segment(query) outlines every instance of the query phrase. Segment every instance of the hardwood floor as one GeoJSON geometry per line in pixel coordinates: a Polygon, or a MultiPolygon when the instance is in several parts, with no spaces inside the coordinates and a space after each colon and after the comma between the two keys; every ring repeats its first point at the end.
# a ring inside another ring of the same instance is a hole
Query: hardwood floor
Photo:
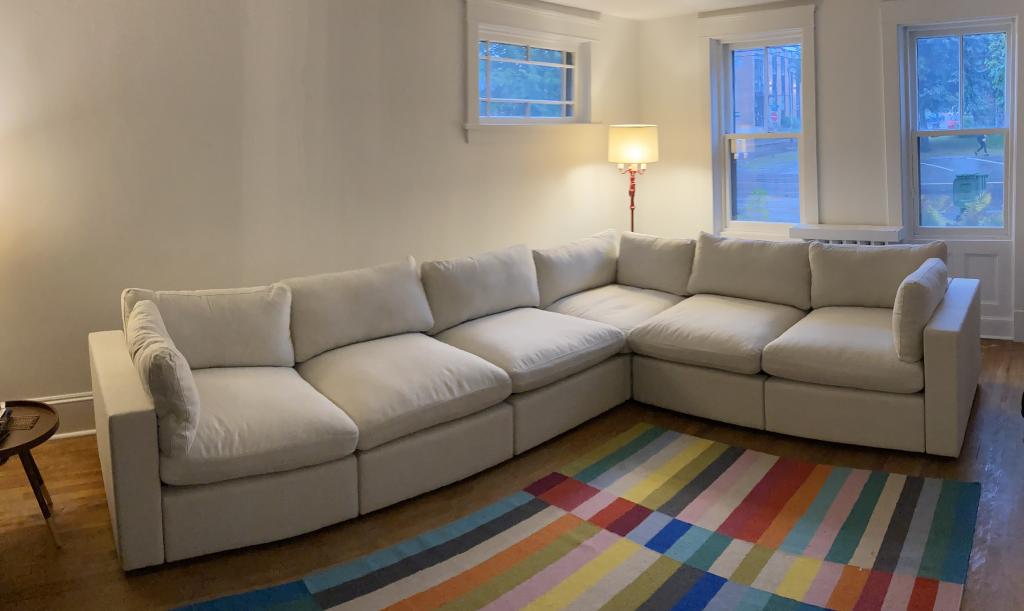
{"type": "Polygon", "coordinates": [[[979,481],[983,488],[964,610],[1024,609],[1024,463],[1021,397],[1024,386],[1024,344],[986,340],[983,344],[982,382],[961,458],[955,460],[815,442],[714,423],[630,402],[541,447],[475,477],[391,508],[290,540],[123,574],[116,561],[94,437],[50,441],[34,452],[55,503],[55,517],[65,547],[55,550],[16,457],[0,468],[0,609],[142,609],[168,607],[282,582],[394,543],[445,523],[506,496],[560,466],[585,449],[641,420],[737,446],[819,462],[921,475],[979,481]]]}

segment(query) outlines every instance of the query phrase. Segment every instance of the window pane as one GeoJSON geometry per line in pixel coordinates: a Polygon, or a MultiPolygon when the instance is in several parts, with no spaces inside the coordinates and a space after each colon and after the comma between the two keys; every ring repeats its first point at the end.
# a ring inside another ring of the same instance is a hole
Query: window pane
{"type": "Polygon", "coordinates": [[[479,60],[478,87],[478,93],[479,97],[487,97],[487,60],[483,59],[479,60]]]}
{"type": "Polygon", "coordinates": [[[567,101],[574,101],[574,86],[573,81],[574,73],[574,69],[565,69],[565,90],[564,99],[567,101]]]}
{"type": "Polygon", "coordinates": [[[479,53],[478,57],[482,58],[486,56],[487,52],[487,41],[479,41],[479,53]]]}
{"type": "Polygon", "coordinates": [[[959,37],[955,36],[923,38],[917,39],[917,67],[918,127],[923,130],[960,129],[961,120],[959,98],[959,37]]]}
{"type": "Polygon", "coordinates": [[[499,103],[491,102],[489,105],[489,117],[526,117],[526,103],[499,103]]]}
{"type": "Polygon", "coordinates": [[[534,48],[530,48],[530,60],[534,61],[563,64],[563,52],[556,50],[534,48]]]}
{"type": "Polygon", "coordinates": [[[535,103],[530,105],[529,113],[531,117],[540,117],[549,118],[562,116],[562,104],[545,104],[535,103]]]}
{"type": "Polygon", "coordinates": [[[1005,107],[1006,49],[1006,33],[984,33],[963,36],[964,90],[964,115],[963,120],[965,128],[978,128],[1005,127],[1005,107]]]}
{"type": "Polygon", "coordinates": [[[1003,227],[1004,183],[1004,157],[1005,139],[1003,135],[958,135],[918,138],[921,207],[921,227],[1003,227]]]}
{"type": "Polygon", "coordinates": [[[765,126],[764,48],[732,51],[732,84],[733,132],[738,133],[766,132],[765,126]]]}
{"type": "Polygon", "coordinates": [[[768,78],[768,131],[801,131],[801,109],[800,105],[801,91],[801,57],[799,44],[767,48],[768,78]]]}
{"type": "Polygon", "coordinates": [[[563,85],[562,79],[563,69],[554,67],[505,62],[491,62],[491,87],[490,94],[492,98],[544,100],[560,101],[562,99],[563,85]]]}
{"type": "Polygon", "coordinates": [[[520,59],[525,60],[527,55],[526,47],[521,45],[513,45],[501,43],[490,43],[489,52],[492,57],[512,59],[520,59]]]}
{"type": "Polygon", "coordinates": [[[574,114],[574,105],[570,104],[566,104],[566,117],[572,117],[574,114]]]}
{"type": "Polygon", "coordinates": [[[741,221],[784,222],[798,223],[800,219],[798,161],[798,141],[794,139],[738,139],[732,141],[734,150],[731,156],[732,202],[732,219],[741,221]]]}
{"type": "Polygon", "coordinates": [[[735,50],[732,54],[732,87],[733,133],[761,133],[779,131],[800,131],[801,124],[801,49],[799,44],[735,50]]]}

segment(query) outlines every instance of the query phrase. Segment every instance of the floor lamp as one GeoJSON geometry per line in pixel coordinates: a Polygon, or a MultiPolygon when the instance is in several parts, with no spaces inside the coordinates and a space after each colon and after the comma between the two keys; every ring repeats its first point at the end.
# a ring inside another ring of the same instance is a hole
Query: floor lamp
{"type": "Polygon", "coordinates": [[[629,187],[630,231],[634,231],[634,223],[636,176],[644,174],[649,163],[657,162],[659,158],[657,126],[641,124],[610,125],[608,144],[608,160],[612,163],[616,163],[620,173],[629,175],[629,187]]]}

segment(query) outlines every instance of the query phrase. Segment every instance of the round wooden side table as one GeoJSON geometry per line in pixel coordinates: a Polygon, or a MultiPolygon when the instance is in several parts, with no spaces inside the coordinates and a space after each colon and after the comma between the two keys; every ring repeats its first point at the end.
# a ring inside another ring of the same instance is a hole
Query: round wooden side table
{"type": "Polygon", "coordinates": [[[56,431],[59,425],[59,418],[53,408],[42,402],[23,400],[12,400],[5,403],[13,418],[32,417],[39,417],[30,428],[22,429],[12,427],[7,438],[0,442],[0,465],[12,456],[18,455],[54,542],[57,547],[61,546],[52,515],[53,504],[40,472],[30,452],[34,448],[48,440],[56,431]]]}

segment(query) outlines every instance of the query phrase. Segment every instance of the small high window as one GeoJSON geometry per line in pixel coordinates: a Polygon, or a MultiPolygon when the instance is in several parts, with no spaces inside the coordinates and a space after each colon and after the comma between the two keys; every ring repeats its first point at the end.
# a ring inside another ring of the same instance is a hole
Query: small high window
{"type": "Polygon", "coordinates": [[[481,120],[536,120],[571,121],[575,115],[575,57],[572,51],[497,40],[481,40],[479,44],[478,77],[479,101],[479,116],[481,120]]]}

